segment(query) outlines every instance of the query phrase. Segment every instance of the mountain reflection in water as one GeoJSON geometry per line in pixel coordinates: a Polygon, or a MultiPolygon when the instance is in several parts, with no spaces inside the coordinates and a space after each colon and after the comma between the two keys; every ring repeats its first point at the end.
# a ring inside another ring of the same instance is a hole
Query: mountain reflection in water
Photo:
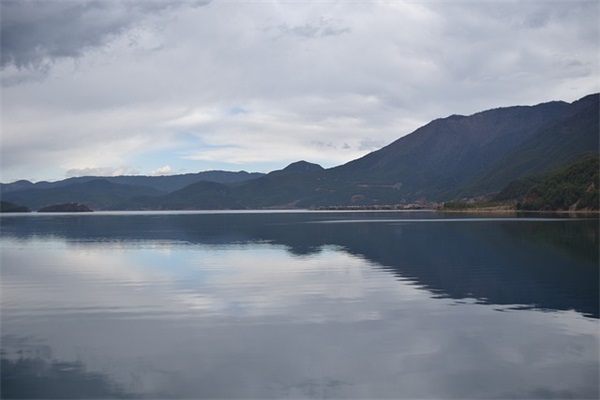
{"type": "Polygon", "coordinates": [[[59,399],[104,398],[108,399],[117,398],[134,398],[108,377],[100,373],[86,371],[84,364],[78,361],[64,361],[53,359],[50,346],[35,342],[31,338],[3,335],[2,340],[3,351],[0,368],[0,392],[3,399],[22,398],[39,399],[46,398],[59,399]],[[7,354],[7,350],[18,353],[7,354]]]}
{"type": "Polygon", "coordinates": [[[408,279],[440,296],[457,299],[472,298],[487,304],[515,304],[539,309],[574,310],[598,319],[599,253],[598,220],[512,218],[508,219],[450,218],[427,212],[407,213],[353,213],[349,216],[345,213],[237,213],[179,214],[175,213],[78,216],[66,215],[61,218],[38,217],[21,220],[6,219],[2,224],[4,235],[25,238],[35,235],[51,235],[65,238],[71,241],[106,242],[155,240],[210,245],[261,242],[284,245],[292,255],[306,255],[317,253],[325,246],[334,245],[351,254],[366,258],[376,265],[393,271],[399,278],[408,279]]]}

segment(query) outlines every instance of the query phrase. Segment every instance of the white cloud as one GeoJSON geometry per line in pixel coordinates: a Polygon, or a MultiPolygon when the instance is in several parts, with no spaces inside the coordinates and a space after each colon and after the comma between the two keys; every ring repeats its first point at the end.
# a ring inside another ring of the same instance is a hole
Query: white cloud
{"type": "Polygon", "coordinates": [[[165,165],[150,172],[150,175],[154,176],[169,175],[173,174],[174,172],[172,168],[168,165],[165,165]]]}
{"type": "Polygon", "coordinates": [[[65,172],[65,177],[88,176],[109,176],[132,175],[136,175],[140,173],[137,170],[130,166],[124,165],[117,167],[96,167],[78,168],[70,169],[65,172]]]}
{"type": "Polygon", "coordinates": [[[40,28],[19,41],[9,34],[2,71],[2,159],[3,179],[18,179],[23,171],[40,179],[50,164],[67,170],[105,166],[134,165],[143,173],[149,173],[158,165],[176,165],[182,158],[208,161],[252,171],[267,163],[280,165],[303,159],[331,166],[346,162],[406,134],[433,119],[452,114],[469,114],[489,108],[517,104],[531,104],[558,99],[572,101],[599,89],[598,53],[600,33],[596,22],[600,3],[583,1],[537,3],[528,1],[471,3],[443,2],[426,3],[404,2],[216,2],[195,9],[189,2],[64,2],[50,0],[38,9],[33,2],[17,8],[13,2],[3,2],[3,31],[35,25],[40,28]],[[132,159],[152,154],[159,158],[137,165],[132,159]],[[67,26],[72,37],[61,42],[67,26]]]}

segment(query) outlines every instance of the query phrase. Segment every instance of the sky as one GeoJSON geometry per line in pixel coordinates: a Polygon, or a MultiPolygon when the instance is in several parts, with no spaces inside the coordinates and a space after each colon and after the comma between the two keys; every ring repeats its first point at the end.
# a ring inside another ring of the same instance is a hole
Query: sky
{"type": "Polygon", "coordinates": [[[535,104],[555,100],[571,102],[600,90],[600,1],[498,1],[312,1],[276,0],[234,1],[0,0],[1,155],[0,181],[7,183],[21,179],[54,181],[81,175],[167,175],[213,170],[270,172],[302,159],[328,167],[340,165],[389,144],[434,119],[456,114],[468,115],[491,108],[535,104]]]}

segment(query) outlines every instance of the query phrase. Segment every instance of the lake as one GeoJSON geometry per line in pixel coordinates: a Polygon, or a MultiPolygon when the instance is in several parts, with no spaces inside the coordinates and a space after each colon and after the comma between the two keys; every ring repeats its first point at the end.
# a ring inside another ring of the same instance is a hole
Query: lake
{"type": "Polygon", "coordinates": [[[510,398],[599,398],[599,219],[533,216],[508,218],[428,212],[304,212],[99,212],[88,214],[44,214],[2,215],[0,237],[1,274],[2,398],[510,398]]]}

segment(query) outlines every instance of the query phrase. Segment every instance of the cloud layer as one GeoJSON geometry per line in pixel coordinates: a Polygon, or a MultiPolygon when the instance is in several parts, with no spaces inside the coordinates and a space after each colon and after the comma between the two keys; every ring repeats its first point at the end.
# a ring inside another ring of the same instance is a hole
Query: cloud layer
{"type": "Polygon", "coordinates": [[[161,173],[168,164],[170,170],[190,172],[209,169],[272,170],[302,158],[328,167],[341,164],[389,143],[430,120],[455,113],[470,114],[487,108],[519,104],[532,104],[557,99],[571,101],[598,90],[599,3],[595,1],[546,2],[513,1],[509,2],[306,2],[78,1],[8,1],[1,2],[2,71],[2,181],[56,179],[85,170],[161,173]]]}

